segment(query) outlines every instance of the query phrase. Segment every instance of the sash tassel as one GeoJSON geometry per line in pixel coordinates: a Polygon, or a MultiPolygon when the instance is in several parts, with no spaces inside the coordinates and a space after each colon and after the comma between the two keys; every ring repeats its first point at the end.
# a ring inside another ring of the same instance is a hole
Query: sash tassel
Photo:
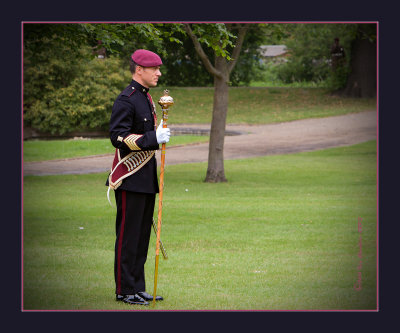
{"type": "Polygon", "coordinates": [[[121,160],[119,149],[116,150],[110,175],[109,176],[109,187],[107,192],[107,196],[108,200],[111,204],[109,196],[110,189],[116,190],[122,183],[123,179],[128,177],[140,170],[143,166],[149,162],[151,158],[155,155],[155,151],[135,151],[130,153],[121,160]]]}

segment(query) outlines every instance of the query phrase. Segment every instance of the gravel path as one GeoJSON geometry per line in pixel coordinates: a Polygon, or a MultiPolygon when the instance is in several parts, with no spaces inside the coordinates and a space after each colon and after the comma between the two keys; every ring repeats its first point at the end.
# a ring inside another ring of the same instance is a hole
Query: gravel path
{"type": "MultiPolygon", "coordinates": [[[[240,132],[241,135],[225,136],[224,153],[224,159],[238,159],[279,154],[284,154],[323,149],[333,147],[352,145],[370,140],[377,139],[377,111],[366,111],[346,115],[323,118],[316,118],[280,123],[261,125],[227,125],[226,131],[240,132]]],[[[113,155],[107,154],[80,158],[24,163],[23,167],[24,175],[84,174],[110,171],[113,155]]],[[[171,147],[167,145],[166,160],[167,165],[186,163],[204,162],[208,160],[208,143],[171,147]]],[[[171,125],[171,130],[197,129],[202,130],[209,130],[211,125],[171,125]]],[[[160,150],[155,156],[160,159],[160,150]]]]}

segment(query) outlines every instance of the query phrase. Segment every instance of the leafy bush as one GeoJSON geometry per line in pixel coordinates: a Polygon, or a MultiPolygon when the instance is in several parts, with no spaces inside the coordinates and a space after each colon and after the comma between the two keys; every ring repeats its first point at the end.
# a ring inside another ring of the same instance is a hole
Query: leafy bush
{"type": "Polygon", "coordinates": [[[29,112],[31,106],[38,100],[43,100],[50,92],[57,91],[61,88],[69,86],[81,71],[81,67],[86,58],[90,56],[89,50],[85,48],[78,48],[69,40],[56,34],[49,36],[50,33],[45,34],[45,30],[49,26],[41,27],[37,27],[29,25],[24,30],[24,46],[23,69],[24,89],[23,93],[24,111],[25,113],[29,112]]]}
{"type": "Polygon", "coordinates": [[[121,60],[115,57],[100,59],[96,58],[82,62],[80,66],[80,73],[71,82],[68,86],[53,90],[49,90],[41,99],[34,101],[29,110],[24,116],[24,120],[34,128],[41,131],[53,134],[62,134],[78,130],[107,129],[112,106],[116,97],[120,92],[131,80],[131,73],[121,65],[121,60]]]}

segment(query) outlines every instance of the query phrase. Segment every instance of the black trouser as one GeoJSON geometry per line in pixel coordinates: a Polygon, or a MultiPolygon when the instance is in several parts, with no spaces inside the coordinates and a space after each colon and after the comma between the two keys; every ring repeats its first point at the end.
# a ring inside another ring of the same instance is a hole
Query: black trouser
{"type": "Polygon", "coordinates": [[[155,200],[155,194],[139,193],[116,189],[115,196],[117,205],[116,226],[115,258],[114,269],[116,289],[116,294],[125,295],[135,294],[139,291],[145,291],[145,280],[144,265],[146,261],[150,236],[155,200]]]}

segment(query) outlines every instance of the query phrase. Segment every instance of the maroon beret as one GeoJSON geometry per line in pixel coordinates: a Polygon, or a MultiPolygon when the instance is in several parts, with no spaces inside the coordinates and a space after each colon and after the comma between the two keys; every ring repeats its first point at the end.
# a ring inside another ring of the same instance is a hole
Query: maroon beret
{"type": "Polygon", "coordinates": [[[139,49],[134,52],[131,57],[134,62],[141,66],[146,67],[154,67],[162,65],[162,61],[160,57],[155,53],[147,50],[141,49],[139,49]]]}

